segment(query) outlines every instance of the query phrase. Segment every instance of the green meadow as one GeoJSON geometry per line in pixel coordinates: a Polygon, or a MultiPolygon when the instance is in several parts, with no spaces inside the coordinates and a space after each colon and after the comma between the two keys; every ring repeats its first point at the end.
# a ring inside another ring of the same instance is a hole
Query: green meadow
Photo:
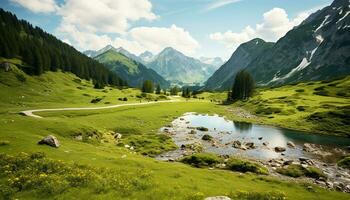
{"type": "Polygon", "coordinates": [[[342,113],[335,115],[334,121],[320,120],[320,125],[312,121],[309,115],[325,116],[332,115],[335,109],[349,107],[349,77],[329,83],[314,82],[269,89],[259,89],[253,98],[246,102],[237,102],[232,105],[222,105],[218,102],[226,98],[226,93],[202,93],[188,100],[182,98],[151,94],[143,96],[138,89],[117,88],[107,87],[103,89],[94,89],[91,82],[82,80],[71,74],[60,72],[47,72],[40,76],[28,76],[13,66],[11,72],[0,72],[0,132],[0,186],[0,194],[3,199],[165,199],[202,199],[207,196],[225,195],[238,199],[286,199],[349,199],[349,194],[322,189],[315,185],[300,181],[290,181],[274,178],[268,175],[261,175],[224,170],[192,167],[183,163],[158,161],[152,157],[160,153],[177,148],[169,136],[159,133],[159,129],[186,112],[193,112],[224,115],[228,118],[305,130],[318,133],[335,134],[345,136],[349,126],[341,127],[343,122],[342,113]],[[179,101],[96,110],[41,112],[36,113],[44,118],[34,118],[21,115],[19,111],[43,108],[92,107],[129,103],[144,102],[167,99],[175,99],[179,101]],[[38,145],[38,141],[48,135],[55,135],[62,145],[58,148],[38,145]],[[248,119],[234,115],[233,109],[240,106],[258,118],[248,119]],[[121,140],[117,142],[113,135],[114,131],[122,134],[121,140]],[[333,132],[329,132],[329,122],[338,126],[333,132]],[[336,90],[331,90],[328,84],[336,84],[336,90]],[[134,146],[133,151],[124,145],[134,146]],[[314,93],[318,91],[324,91],[322,95],[314,93]],[[96,98],[101,100],[90,103],[96,98]],[[123,101],[124,96],[128,101],[123,101]],[[78,141],[77,136],[82,137],[78,141]]]}

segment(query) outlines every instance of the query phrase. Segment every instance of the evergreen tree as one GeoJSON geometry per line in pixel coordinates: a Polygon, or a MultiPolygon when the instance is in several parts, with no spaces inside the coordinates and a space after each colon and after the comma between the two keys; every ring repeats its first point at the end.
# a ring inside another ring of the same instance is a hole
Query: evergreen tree
{"type": "Polygon", "coordinates": [[[153,93],[154,91],[154,86],[152,81],[150,80],[146,80],[143,82],[142,89],[141,88],[142,92],[147,93],[153,93]]]}
{"type": "Polygon", "coordinates": [[[160,84],[157,84],[156,93],[157,94],[161,94],[161,91],[160,84]]]}
{"type": "Polygon", "coordinates": [[[232,98],[228,98],[229,101],[236,100],[243,100],[247,99],[252,96],[254,90],[254,86],[255,84],[253,79],[251,75],[247,72],[243,70],[241,70],[236,74],[234,82],[230,96],[232,98]]]}

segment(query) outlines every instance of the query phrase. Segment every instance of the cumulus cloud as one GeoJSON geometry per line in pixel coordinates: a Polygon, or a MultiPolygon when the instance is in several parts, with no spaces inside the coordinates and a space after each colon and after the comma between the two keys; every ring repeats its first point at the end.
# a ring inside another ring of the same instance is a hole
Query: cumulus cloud
{"type": "Polygon", "coordinates": [[[285,10],[280,8],[274,8],[269,11],[263,14],[263,19],[261,23],[255,25],[255,28],[248,26],[241,31],[242,32],[238,32],[228,31],[223,33],[219,32],[213,33],[209,35],[210,39],[217,41],[225,45],[228,49],[236,48],[242,43],[246,42],[254,38],[258,37],[268,41],[276,41],[283,36],[290,30],[295,26],[299,25],[302,21],[308,17],[314,10],[305,11],[297,15],[294,19],[290,19],[287,14],[285,10]]]}
{"type": "Polygon", "coordinates": [[[109,33],[124,33],[127,29],[130,21],[134,21],[142,19],[153,20],[158,17],[152,12],[152,4],[147,0],[91,0],[87,1],[75,0],[67,0],[60,10],[59,10],[58,14],[62,16],[62,26],[68,25],[72,25],[77,27],[81,31],[109,33]]]}
{"type": "Polygon", "coordinates": [[[47,13],[54,12],[59,8],[54,0],[10,0],[10,1],[23,7],[33,12],[38,13],[47,13]]]}
{"type": "Polygon", "coordinates": [[[186,54],[192,55],[199,46],[198,42],[190,35],[191,34],[184,29],[173,24],[169,28],[165,27],[139,27],[131,29],[129,33],[133,39],[137,42],[141,44],[148,50],[154,52],[158,52],[167,47],[172,47],[186,54]]]}

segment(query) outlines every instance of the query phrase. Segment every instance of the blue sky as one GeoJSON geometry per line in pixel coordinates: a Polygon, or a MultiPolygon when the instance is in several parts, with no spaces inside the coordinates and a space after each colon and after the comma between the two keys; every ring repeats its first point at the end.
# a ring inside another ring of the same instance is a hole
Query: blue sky
{"type": "Polygon", "coordinates": [[[188,55],[196,57],[204,56],[209,57],[217,56],[227,59],[238,45],[256,37],[269,41],[275,41],[284,35],[289,30],[314,11],[330,4],[332,0],[98,0],[63,0],[0,0],[1,7],[16,14],[20,18],[24,19],[52,34],[82,51],[88,49],[98,49],[108,44],[118,47],[122,46],[133,53],[138,54],[146,50],[157,53],[167,46],[171,46],[188,55]]]}

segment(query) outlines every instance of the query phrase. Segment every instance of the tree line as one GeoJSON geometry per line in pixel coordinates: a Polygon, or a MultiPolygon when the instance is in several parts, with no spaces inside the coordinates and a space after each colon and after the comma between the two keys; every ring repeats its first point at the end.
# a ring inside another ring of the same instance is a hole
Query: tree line
{"type": "Polygon", "coordinates": [[[124,86],[128,84],[112,72],[108,70],[105,66],[79,52],[68,44],[64,43],[52,35],[47,33],[38,27],[34,27],[28,22],[24,20],[20,20],[13,14],[2,9],[0,9],[0,56],[7,58],[19,57],[24,63],[23,71],[31,75],[39,75],[47,71],[55,71],[60,70],[73,73],[79,77],[87,80],[92,79],[95,85],[95,87],[100,88],[107,84],[119,86],[124,86]]]}

